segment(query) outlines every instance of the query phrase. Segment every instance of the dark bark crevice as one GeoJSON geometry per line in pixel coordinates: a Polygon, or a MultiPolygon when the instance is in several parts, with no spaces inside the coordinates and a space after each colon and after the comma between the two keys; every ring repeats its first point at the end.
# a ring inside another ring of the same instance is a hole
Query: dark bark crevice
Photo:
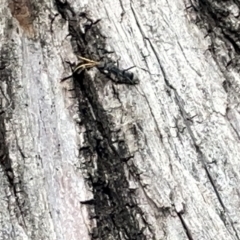
{"type": "Polygon", "coordinates": [[[239,17],[230,11],[230,6],[235,4],[239,9],[240,4],[239,1],[231,1],[233,0],[223,1],[202,0],[200,1],[195,1],[194,5],[195,12],[199,20],[196,24],[202,29],[205,29],[206,32],[211,41],[211,43],[208,50],[210,51],[217,64],[224,75],[226,79],[223,86],[229,85],[223,88],[230,94],[233,94],[239,96],[239,91],[235,91],[237,87],[239,90],[239,84],[230,77],[229,76],[228,71],[231,69],[238,72],[240,71],[240,36],[239,21],[239,17]]]}
{"type": "Polygon", "coordinates": [[[184,219],[184,218],[181,213],[177,213],[178,216],[184,229],[188,239],[191,240],[193,240],[194,239],[191,233],[191,231],[187,225],[187,224],[184,219]]]}
{"type": "MultiPolygon", "coordinates": [[[[138,239],[147,239],[144,232],[149,226],[145,219],[142,211],[138,206],[134,197],[134,192],[129,189],[129,185],[125,175],[124,166],[128,160],[133,157],[129,151],[124,139],[118,135],[122,130],[116,131],[114,128],[114,122],[106,112],[98,98],[98,94],[96,87],[101,91],[105,83],[110,80],[102,73],[98,71],[95,75],[95,79],[92,79],[86,70],[73,75],[73,79],[75,87],[76,97],[78,102],[80,122],[79,127],[84,126],[85,130],[84,135],[85,145],[79,148],[79,155],[85,159],[80,165],[82,171],[86,173],[86,180],[93,192],[94,198],[87,202],[81,202],[89,205],[89,211],[93,206],[95,214],[91,216],[97,221],[97,229],[92,229],[92,239],[127,239],[131,240],[138,239]],[[139,226],[139,215],[141,220],[143,226],[139,226]]],[[[99,20],[93,22],[87,15],[80,11],[79,14],[74,13],[70,6],[64,6],[56,1],[60,13],[69,23],[69,31],[72,38],[72,44],[75,54],[91,59],[98,60],[103,58],[111,60],[108,57],[106,51],[105,37],[102,35],[98,25],[99,20]],[[81,25],[82,29],[77,27],[79,23],[77,15],[81,21],[85,19],[81,25]],[[71,15],[66,12],[70,10],[71,15]]],[[[128,166],[130,174],[136,170],[133,166],[128,166]]],[[[118,94],[113,86],[116,99],[118,94]]]]}
{"type": "Polygon", "coordinates": [[[84,159],[89,159],[82,166],[82,170],[87,170],[89,176],[88,180],[93,189],[94,199],[94,205],[98,229],[94,231],[96,237],[96,232],[98,232],[98,238],[103,239],[114,237],[114,239],[121,239],[119,235],[120,231],[123,234],[125,239],[146,239],[140,228],[136,219],[137,214],[143,215],[140,209],[137,205],[132,194],[129,189],[127,180],[124,171],[124,160],[129,158],[130,154],[124,140],[118,140],[118,150],[113,145],[112,140],[112,131],[110,128],[113,121],[108,117],[97,98],[98,93],[96,91],[94,85],[92,85],[91,79],[87,77],[87,73],[82,73],[84,74],[75,77],[76,85],[76,91],[79,102],[79,111],[81,122],[86,128],[85,137],[85,141],[89,144],[88,148],[83,151],[80,151],[80,155],[85,154],[84,159]],[[97,170],[93,165],[93,155],[97,155],[97,170]],[[96,118],[96,121],[92,115],[92,110],[96,118]]]}

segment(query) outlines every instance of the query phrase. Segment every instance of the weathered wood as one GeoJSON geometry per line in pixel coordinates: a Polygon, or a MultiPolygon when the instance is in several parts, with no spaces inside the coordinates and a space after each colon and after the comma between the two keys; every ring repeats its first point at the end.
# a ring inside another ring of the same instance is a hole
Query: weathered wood
{"type": "Polygon", "coordinates": [[[223,1],[219,3],[210,0],[195,2],[171,1],[104,0],[80,1],[60,1],[2,0],[0,7],[2,15],[0,22],[0,216],[0,239],[87,239],[195,239],[239,239],[240,230],[239,193],[240,146],[239,135],[239,43],[239,1],[223,1]],[[116,62],[111,72],[111,64],[103,69],[96,67],[81,68],[65,81],[60,80],[70,75],[78,61],[78,56],[105,63],[116,62]],[[127,84],[131,75],[121,71],[135,65],[130,71],[139,80],[139,84],[127,84]]]}

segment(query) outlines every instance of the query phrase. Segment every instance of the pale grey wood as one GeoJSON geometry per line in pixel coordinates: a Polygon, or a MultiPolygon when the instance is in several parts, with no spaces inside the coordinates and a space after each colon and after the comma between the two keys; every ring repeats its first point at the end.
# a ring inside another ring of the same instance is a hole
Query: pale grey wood
{"type": "MultiPolygon", "coordinates": [[[[137,86],[117,85],[109,81],[101,88],[96,84],[98,99],[112,123],[110,127],[111,132],[118,132],[118,139],[124,140],[132,158],[123,165],[130,189],[134,190],[133,196],[142,212],[134,216],[140,228],[145,227],[139,239],[191,239],[215,239],[222,240],[239,239],[240,224],[239,199],[239,154],[240,150],[239,133],[239,94],[234,94],[235,98],[224,90],[223,85],[227,75],[237,87],[239,83],[239,74],[232,69],[226,73],[221,65],[217,65],[208,49],[210,42],[204,31],[193,22],[186,8],[189,4],[182,1],[151,1],[105,0],[79,1],[69,1],[75,12],[87,12],[93,20],[102,19],[98,24],[102,34],[106,36],[107,48],[116,52],[109,56],[116,61],[120,57],[119,63],[122,69],[135,65],[133,70],[141,82],[137,86]],[[136,168],[139,178],[131,170],[136,168]],[[118,94],[116,99],[113,87],[118,94]]],[[[27,5],[20,6],[26,11],[13,17],[8,5],[8,1],[2,1],[0,8],[3,16],[0,21],[0,48],[6,50],[7,67],[2,70],[0,99],[4,115],[1,119],[1,130],[5,146],[1,141],[0,210],[0,239],[91,239],[91,234],[97,226],[97,220],[91,217],[95,211],[82,202],[93,199],[92,187],[87,184],[84,178],[87,173],[80,170],[81,163],[88,160],[79,154],[79,149],[88,145],[84,138],[86,127],[77,125],[81,120],[78,114],[77,101],[71,97],[75,94],[70,91],[72,79],[62,83],[59,80],[72,73],[65,61],[77,62],[68,36],[68,24],[59,14],[52,20],[57,10],[51,1],[32,2],[29,11],[33,21],[28,20],[27,5]],[[11,170],[7,169],[8,164],[6,159],[11,162],[11,170]],[[30,21],[24,22],[20,22],[22,18],[30,21]]],[[[118,239],[129,239],[120,230],[118,239]]],[[[93,80],[97,69],[88,70],[93,80]]],[[[231,8],[234,14],[239,11],[236,5],[231,8]]],[[[97,171],[98,157],[94,157],[97,171]]],[[[114,148],[120,148],[117,141],[114,148]]],[[[228,50],[222,49],[223,56],[228,50]]],[[[115,239],[109,235],[107,239],[115,239]]]]}

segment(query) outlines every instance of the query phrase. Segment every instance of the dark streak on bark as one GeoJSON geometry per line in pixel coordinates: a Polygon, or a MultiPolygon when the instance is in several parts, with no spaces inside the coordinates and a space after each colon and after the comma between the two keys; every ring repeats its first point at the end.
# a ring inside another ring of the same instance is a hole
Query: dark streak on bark
{"type": "MultiPolygon", "coordinates": [[[[230,67],[236,72],[240,72],[240,28],[239,15],[235,15],[230,10],[233,6],[238,8],[238,13],[240,6],[240,2],[232,0],[221,1],[207,0],[202,0],[200,1],[195,1],[195,12],[200,20],[196,24],[202,29],[206,30],[211,40],[210,51],[215,61],[224,75],[225,79],[223,83],[223,87],[228,95],[228,106],[226,112],[231,105],[231,103],[238,102],[240,98],[240,86],[238,82],[234,80],[231,76],[229,78],[228,71],[230,67]]],[[[228,211],[225,207],[217,187],[214,182],[214,180],[205,163],[205,169],[209,179],[213,187],[219,201],[223,209],[224,219],[228,219],[224,223],[228,230],[227,223],[228,221],[232,228],[235,233],[236,238],[239,239],[239,237],[235,228],[234,223],[230,217],[227,213],[228,211]]],[[[204,157],[199,148],[196,145],[196,151],[200,154],[201,158],[205,158],[204,157]]]]}
{"type": "Polygon", "coordinates": [[[192,236],[191,232],[186,223],[184,220],[184,218],[183,218],[181,213],[177,213],[178,216],[184,229],[185,229],[185,232],[189,240],[193,240],[194,238],[192,236]]]}
{"type": "MultiPolygon", "coordinates": [[[[105,113],[97,99],[97,94],[89,79],[88,81],[85,75],[80,81],[76,82],[76,90],[78,94],[80,115],[82,122],[86,128],[85,139],[90,145],[89,151],[84,153],[87,160],[81,167],[89,172],[89,181],[93,188],[95,208],[96,217],[98,228],[98,236],[94,236],[100,239],[107,239],[113,237],[116,239],[121,239],[118,234],[121,232],[125,239],[146,239],[142,233],[136,219],[136,214],[142,215],[141,211],[138,207],[128,187],[128,183],[126,179],[123,167],[124,167],[124,163],[122,159],[128,156],[127,146],[122,146],[121,149],[115,149],[111,141],[111,131],[109,127],[111,125],[111,121],[105,113]],[[94,168],[92,156],[97,154],[97,169],[94,168]],[[95,121],[90,110],[89,105],[91,106],[97,119],[95,121]]],[[[79,155],[83,154],[81,151],[79,155]]]]}
{"type": "Polygon", "coordinates": [[[208,50],[210,51],[217,64],[223,73],[226,78],[224,82],[224,88],[226,92],[239,98],[240,96],[240,88],[239,83],[235,81],[227,76],[227,71],[231,68],[238,72],[240,71],[240,33],[239,16],[234,16],[230,11],[228,7],[235,4],[239,9],[240,5],[240,1],[234,1],[230,0],[224,1],[203,0],[199,1],[195,1],[195,12],[197,15],[199,20],[196,24],[207,32],[207,36],[211,38],[211,43],[208,50]]]}
{"type": "MultiPolygon", "coordinates": [[[[145,220],[142,212],[135,201],[134,192],[130,190],[124,171],[124,166],[128,160],[132,157],[128,150],[128,147],[123,139],[114,138],[114,142],[112,141],[113,137],[118,135],[116,131],[112,130],[113,121],[104,110],[98,98],[98,94],[95,83],[100,90],[103,86],[104,82],[108,81],[102,73],[97,73],[93,82],[86,70],[79,74],[73,74],[76,94],[79,105],[79,112],[81,121],[80,126],[83,125],[86,130],[84,136],[87,147],[83,147],[79,151],[80,156],[83,156],[85,161],[81,163],[81,169],[89,174],[86,180],[93,190],[94,199],[89,202],[83,202],[83,204],[93,205],[95,210],[95,215],[91,216],[97,220],[97,229],[92,229],[92,239],[121,239],[138,240],[147,239],[143,232],[146,228],[150,228],[145,220]],[[145,226],[141,228],[137,217],[141,218],[145,226]]],[[[99,59],[104,55],[105,43],[105,38],[101,33],[97,25],[92,21],[88,21],[91,26],[87,25],[87,31],[83,32],[76,26],[76,22],[70,20],[69,23],[70,34],[72,38],[72,45],[76,54],[92,59],[99,59]]],[[[58,11],[64,18],[69,20],[63,7],[58,11]]],[[[128,166],[130,172],[136,171],[128,166]]],[[[86,17],[81,13],[80,18],[86,17]]],[[[65,9],[71,9],[69,5],[65,9]]],[[[55,2],[59,5],[59,0],[55,2]]]]}
{"type": "Polygon", "coordinates": [[[126,12],[123,5],[122,0],[119,0],[122,11],[121,16],[121,23],[123,19],[123,15],[124,16],[126,12]]]}
{"type": "MultiPolygon", "coordinates": [[[[5,173],[6,179],[11,192],[15,199],[15,211],[16,219],[18,219],[19,225],[26,229],[26,226],[24,218],[26,214],[24,210],[24,198],[20,199],[20,195],[24,194],[22,181],[18,178],[17,180],[15,171],[12,166],[12,162],[9,156],[9,152],[8,145],[6,139],[6,129],[5,122],[11,120],[11,110],[10,112],[7,106],[2,106],[2,99],[5,98],[5,101],[9,104],[9,101],[13,102],[12,84],[13,84],[12,80],[13,78],[11,69],[6,66],[6,63],[10,60],[8,59],[14,60],[12,49],[14,48],[10,42],[8,45],[4,45],[0,50],[0,64],[1,68],[0,73],[0,89],[2,86],[3,81],[7,87],[7,93],[4,93],[4,90],[1,90],[0,99],[0,110],[3,114],[0,114],[0,165],[1,171],[5,173]],[[7,95],[9,99],[6,99],[6,95],[7,95]],[[4,108],[8,109],[7,111],[4,108]]],[[[14,109],[14,104],[11,104],[11,109],[14,109]]],[[[14,203],[9,202],[9,208],[14,203]]],[[[14,231],[12,234],[14,235],[14,231]]]]}

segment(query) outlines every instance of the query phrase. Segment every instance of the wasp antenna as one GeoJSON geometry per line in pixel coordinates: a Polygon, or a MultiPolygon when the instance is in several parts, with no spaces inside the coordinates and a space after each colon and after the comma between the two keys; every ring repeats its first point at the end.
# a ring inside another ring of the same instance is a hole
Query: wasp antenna
{"type": "Polygon", "coordinates": [[[97,64],[99,63],[93,60],[91,60],[81,56],[78,56],[78,58],[88,63],[92,63],[97,64]]]}
{"type": "Polygon", "coordinates": [[[79,64],[74,68],[73,73],[75,73],[81,69],[81,71],[84,69],[84,65],[83,67],[84,64],[79,64]]]}

